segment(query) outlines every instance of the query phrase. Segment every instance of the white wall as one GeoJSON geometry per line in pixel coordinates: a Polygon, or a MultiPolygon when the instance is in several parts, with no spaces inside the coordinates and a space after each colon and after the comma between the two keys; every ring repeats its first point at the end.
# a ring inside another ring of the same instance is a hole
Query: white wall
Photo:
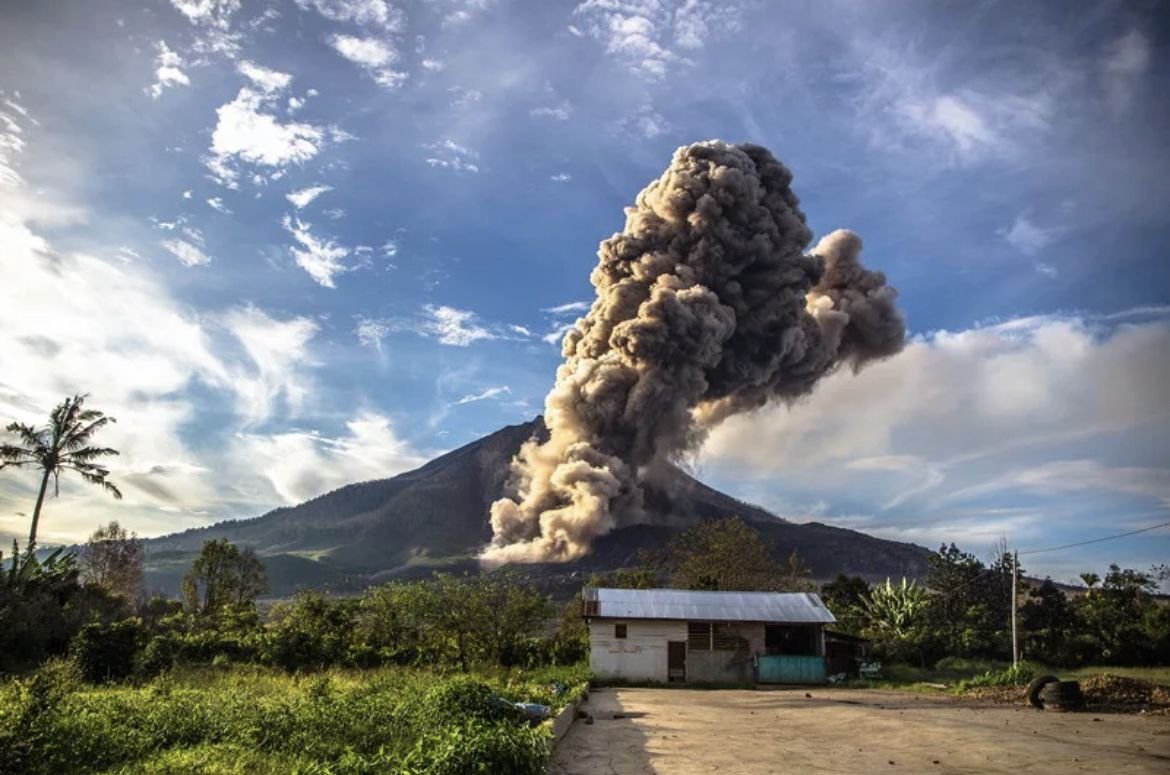
{"type": "Polygon", "coordinates": [[[646,620],[593,619],[589,623],[590,641],[590,662],[592,671],[597,677],[605,679],[625,679],[637,681],[667,681],[667,641],[687,641],[687,622],[646,620]],[[615,625],[624,622],[627,626],[627,637],[623,639],[614,638],[615,625]]]}

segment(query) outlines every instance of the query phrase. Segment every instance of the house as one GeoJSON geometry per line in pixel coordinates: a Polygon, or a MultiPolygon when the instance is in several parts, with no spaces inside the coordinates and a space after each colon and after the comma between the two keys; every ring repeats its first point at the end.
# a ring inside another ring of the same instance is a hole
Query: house
{"type": "Polygon", "coordinates": [[[818,596],[810,593],[730,592],[653,589],[648,590],[587,588],[583,592],[583,612],[589,629],[591,670],[599,679],[669,682],[783,683],[820,683],[826,680],[824,627],[837,621],[818,596]]]}

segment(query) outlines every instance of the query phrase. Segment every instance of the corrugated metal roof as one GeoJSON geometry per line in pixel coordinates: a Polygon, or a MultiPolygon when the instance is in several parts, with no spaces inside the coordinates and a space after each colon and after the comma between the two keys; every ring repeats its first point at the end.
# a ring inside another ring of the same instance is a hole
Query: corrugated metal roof
{"type": "Polygon", "coordinates": [[[738,592],[696,591],[669,589],[636,590],[632,589],[586,588],[583,595],[589,609],[591,601],[596,603],[596,613],[591,612],[592,616],[610,618],[688,620],[697,621],[739,621],[832,624],[837,620],[815,593],[738,592]]]}

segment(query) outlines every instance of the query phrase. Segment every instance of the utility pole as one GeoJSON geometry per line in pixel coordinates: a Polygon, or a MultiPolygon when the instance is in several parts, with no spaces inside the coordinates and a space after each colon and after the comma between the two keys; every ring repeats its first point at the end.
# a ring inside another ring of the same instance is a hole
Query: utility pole
{"type": "Polygon", "coordinates": [[[1019,655],[1017,631],[1017,597],[1018,575],[1018,550],[1013,553],[1011,599],[1011,624],[1012,646],[1012,659],[1013,671],[1018,670],[1019,655]]]}

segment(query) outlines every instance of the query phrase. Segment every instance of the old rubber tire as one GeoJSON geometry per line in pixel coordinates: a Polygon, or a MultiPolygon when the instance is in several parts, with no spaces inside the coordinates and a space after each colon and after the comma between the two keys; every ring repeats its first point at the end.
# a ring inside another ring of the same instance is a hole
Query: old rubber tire
{"type": "Polygon", "coordinates": [[[1045,686],[1049,684],[1059,683],[1059,681],[1055,676],[1047,675],[1035,678],[1028,686],[1026,692],[1026,697],[1029,704],[1038,709],[1043,709],[1044,705],[1040,695],[1045,686]]]}
{"type": "Polygon", "coordinates": [[[1075,681],[1062,681],[1046,685],[1039,694],[1045,710],[1063,711],[1068,710],[1077,710],[1084,707],[1084,698],[1079,683],[1075,681]]]}

